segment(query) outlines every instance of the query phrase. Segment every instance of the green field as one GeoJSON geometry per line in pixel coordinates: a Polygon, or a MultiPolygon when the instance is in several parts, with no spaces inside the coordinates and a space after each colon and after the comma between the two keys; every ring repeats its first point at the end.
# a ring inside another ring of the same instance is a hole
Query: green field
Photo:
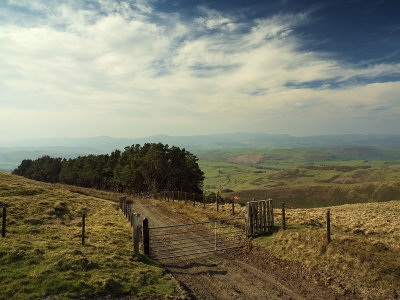
{"type": "Polygon", "coordinates": [[[200,153],[200,166],[205,174],[204,188],[206,192],[221,192],[226,198],[237,194],[244,202],[253,198],[257,199],[271,197],[280,202],[287,202],[298,207],[312,207],[374,201],[388,201],[400,196],[398,185],[400,181],[400,148],[368,147],[349,147],[345,148],[324,149],[306,148],[302,149],[260,150],[228,149],[224,151],[212,151],[200,153]]]}

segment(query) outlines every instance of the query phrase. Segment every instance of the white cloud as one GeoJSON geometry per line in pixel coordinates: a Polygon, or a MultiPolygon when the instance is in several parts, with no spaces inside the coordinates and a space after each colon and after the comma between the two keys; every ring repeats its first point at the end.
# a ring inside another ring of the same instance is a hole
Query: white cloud
{"type": "MultiPolygon", "coordinates": [[[[370,78],[398,72],[400,65],[375,65],[367,68],[345,65],[312,52],[302,52],[298,50],[302,42],[294,33],[293,28],[309,18],[307,14],[281,15],[247,24],[214,10],[200,8],[202,15],[191,22],[183,21],[178,14],[155,13],[147,1],[139,1],[132,5],[103,0],[97,6],[79,5],[74,1],[46,6],[43,1],[15,2],[10,4],[24,6],[42,18],[23,25],[11,24],[0,25],[0,98],[2,126],[20,128],[25,122],[31,130],[42,133],[26,132],[26,136],[52,136],[88,135],[139,136],[158,133],[177,134],[193,134],[219,131],[258,130],[263,124],[268,124],[264,131],[286,132],[300,134],[309,130],[311,125],[301,127],[292,120],[302,123],[301,118],[318,119],[320,115],[332,120],[355,116],[385,115],[393,115],[393,111],[378,108],[391,107],[398,113],[398,83],[386,83],[352,86],[340,89],[329,89],[328,82],[319,89],[294,89],[286,86],[288,82],[300,83],[318,80],[346,80],[359,76],[370,78]],[[282,125],[282,118],[288,121],[282,125]]],[[[0,139],[24,134],[22,130],[14,132],[1,130],[0,139]]],[[[362,124],[353,131],[362,131],[362,124]]],[[[321,125],[320,130],[332,130],[329,126],[325,129],[321,125]]]]}

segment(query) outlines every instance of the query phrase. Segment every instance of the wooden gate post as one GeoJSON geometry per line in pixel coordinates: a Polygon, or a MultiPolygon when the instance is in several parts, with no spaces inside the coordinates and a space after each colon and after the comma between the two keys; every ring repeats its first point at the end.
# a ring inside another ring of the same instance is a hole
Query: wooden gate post
{"type": "Polygon", "coordinates": [[[270,211],[271,209],[270,200],[268,200],[266,201],[267,211],[267,225],[268,231],[270,234],[271,230],[271,215],[270,211]]]}
{"type": "Polygon", "coordinates": [[[246,205],[246,236],[248,237],[253,236],[254,232],[254,228],[253,211],[253,207],[251,202],[247,202],[246,205]]]}
{"type": "Polygon", "coordinates": [[[85,212],[82,216],[82,245],[86,244],[85,243],[85,216],[86,218],[85,212]]]}
{"type": "Polygon", "coordinates": [[[250,237],[249,228],[250,227],[249,224],[250,220],[249,213],[249,204],[250,203],[246,202],[245,211],[245,233],[247,238],[250,237]]]}
{"type": "Polygon", "coordinates": [[[252,215],[254,227],[253,232],[254,234],[258,234],[259,233],[258,230],[258,203],[254,201],[252,204],[253,208],[252,206],[253,216],[252,215]]]}
{"type": "Polygon", "coordinates": [[[263,219],[263,233],[267,233],[267,207],[265,199],[262,203],[263,219]]]}
{"type": "Polygon", "coordinates": [[[271,203],[271,233],[274,229],[274,214],[273,205],[273,201],[274,200],[270,199],[271,203]]]}
{"type": "Polygon", "coordinates": [[[3,206],[2,215],[2,237],[4,238],[6,234],[6,206],[3,206]]]}
{"type": "Polygon", "coordinates": [[[149,223],[147,218],[144,218],[143,221],[143,227],[142,225],[143,233],[143,248],[144,254],[150,256],[150,245],[149,228],[149,223]]]}
{"type": "Polygon", "coordinates": [[[331,239],[330,221],[330,210],[328,209],[326,213],[326,218],[327,234],[327,242],[330,243],[331,239]]]}
{"type": "Polygon", "coordinates": [[[285,213],[285,203],[282,203],[282,229],[285,230],[286,230],[286,226],[285,213]]]}
{"type": "Polygon", "coordinates": [[[134,216],[133,211],[132,205],[129,205],[129,221],[132,228],[134,224],[133,221],[134,223],[133,216],[134,216]]]}

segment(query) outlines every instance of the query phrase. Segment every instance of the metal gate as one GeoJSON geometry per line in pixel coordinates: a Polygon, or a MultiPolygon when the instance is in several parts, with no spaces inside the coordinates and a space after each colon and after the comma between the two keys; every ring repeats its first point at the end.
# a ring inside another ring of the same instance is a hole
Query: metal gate
{"type": "Polygon", "coordinates": [[[245,218],[234,218],[230,219],[226,219],[192,223],[166,226],[153,227],[149,227],[149,244],[150,256],[159,260],[201,254],[225,250],[240,247],[245,236],[245,218]]]}

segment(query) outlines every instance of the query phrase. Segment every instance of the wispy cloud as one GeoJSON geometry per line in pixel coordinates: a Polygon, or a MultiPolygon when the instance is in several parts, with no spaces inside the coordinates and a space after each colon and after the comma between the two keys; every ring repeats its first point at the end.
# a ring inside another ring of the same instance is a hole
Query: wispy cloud
{"type": "MultiPolygon", "coordinates": [[[[199,15],[189,21],[176,13],[156,12],[148,2],[143,0],[131,3],[102,0],[96,3],[71,1],[59,2],[29,1],[9,1],[6,7],[7,15],[27,16],[17,22],[10,17],[0,24],[0,83],[1,125],[16,129],[0,132],[3,139],[15,136],[89,135],[138,136],[157,133],[180,134],[203,133],[217,131],[252,130],[305,134],[310,126],[293,128],[301,118],[311,118],[316,115],[323,115],[337,121],[353,116],[368,117],[373,112],[388,115],[399,112],[398,101],[399,82],[378,82],[382,76],[399,76],[400,65],[379,64],[362,67],[355,65],[344,65],[320,53],[300,51],[303,41],[293,30],[313,17],[309,14],[281,14],[265,19],[242,21],[234,16],[203,7],[198,8],[199,15]],[[368,82],[357,80],[353,78],[368,78],[368,82]],[[282,116],[288,119],[284,125],[282,116]]],[[[320,130],[335,132],[329,126],[320,130]]],[[[360,125],[355,131],[365,128],[360,125]]]]}

